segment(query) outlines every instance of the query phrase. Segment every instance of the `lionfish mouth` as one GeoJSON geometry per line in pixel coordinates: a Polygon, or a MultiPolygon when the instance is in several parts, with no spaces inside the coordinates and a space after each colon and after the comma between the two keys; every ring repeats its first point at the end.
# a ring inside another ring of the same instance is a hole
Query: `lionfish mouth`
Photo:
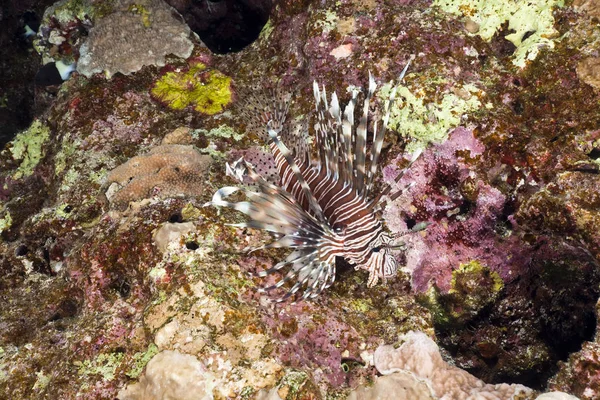
{"type": "MultiPolygon", "coordinates": [[[[270,182],[258,173],[251,163],[242,158],[226,166],[227,174],[240,183],[249,182],[246,186],[230,186],[219,189],[205,206],[229,207],[247,215],[249,220],[232,226],[265,230],[274,234],[276,240],[260,248],[292,248],[291,254],[271,268],[258,274],[262,277],[283,269],[288,270],[283,278],[274,285],[260,290],[270,291],[290,283],[291,287],[279,301],[284,301],[298,293],[302,299],[313,299],[334,283],[335,277],[335,257],[340,256],[355,264],[355,268],[369,271],[368,285],[372,286],[381,278],[393,276],[397,269],[395,259],[386,250],[402,249],[403,244],[389,244],[378,214],[387,201],[395,199],[402,191],[390,195],[391,185],[374,197],[371,193],[376,176],[391,105],[395,98],[396,87],[384,104],[384,117],[380,120],[370,115],[370,103],[376,88],[375,81],[369,72],[369,86],[362,102],[362,113],[355,119],[359,91],[354,89],[350,100],[342,109],[335,91],[328,100],[324,86],[321,90],[317,83],[313,84],[316,117],[315,132],[316,160],[311,160],[308,142],[308,130],[288,120],[289,103],[278,96],[264,100],[254,94],[247,101],[260,120],[276,165],[279,178],[277,183],[270,182]],[[229,202],[226,197],[241,190],[246,196],[247,201],[229,202]],[[373,137],[371,147],[367,149],[367,136],[373,137]],[[367,132],[367,126],[372,126],[372,132],[367,132]]],[[[396,183],[417,158],[417,153],[396,179],[396,183]]],[[[408,63],[399,77],[402,81],[408,67],[408,63]]]]}

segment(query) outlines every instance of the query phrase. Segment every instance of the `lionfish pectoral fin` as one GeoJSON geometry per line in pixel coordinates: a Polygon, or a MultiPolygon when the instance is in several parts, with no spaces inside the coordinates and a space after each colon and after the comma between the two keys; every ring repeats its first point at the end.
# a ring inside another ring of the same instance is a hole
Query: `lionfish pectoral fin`
{"type": "Polygon", "coordinates": [[[230,207],[235,203],[228,202],[224,200],[228,196],[242,189],[238,187],[227,186],[229,187],[224,187],[216,191],[213,196],[212,200],[208,202],[203,204],[203,207],[214,206],[221,206],[230,207]]]}
{"type": "Polygon", "coordinates": [[[302,250],[296,250],[287,257],[286,260],[279,263],[267,270],[259,272],[257,276],[264,277],[285,267],[291,265],[291,267],[284,277],[278,282],[271,286],[259,289],[260,292],[265,293],[282,287],[287,283],[295,280],[295,282],[282,298],[276,300],[278,303],[284,301],[306,286],[302,295],[301,299],[314,298],[326,288],[330,286],[335,279],[335,264],[330,263],[318,260],[315,248],[310,251],[307,248],[302,250]]]}
{"type": "Polygon", "coordinates": [[[379,273],[380,272],[373,269],[369,271],[369,276],[367,282],[367,287],[370,288],[374,287],[378,282],[380,277],[379,273]]]}

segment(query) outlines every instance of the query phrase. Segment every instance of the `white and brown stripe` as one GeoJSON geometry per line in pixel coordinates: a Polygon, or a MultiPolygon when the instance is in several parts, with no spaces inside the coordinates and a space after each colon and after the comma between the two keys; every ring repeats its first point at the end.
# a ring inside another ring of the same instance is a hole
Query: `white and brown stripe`
{"type": "Polygon", "coordinates": [[[263,247],[287,247],[293,249],[286,259],[259,275],[263,276],[283,268],[288,268],[286,275],[275,285],[264,290],[281,287],[288,282],[294,283],[282,301],[303,289],[302,298],[313,298],[333,283],[335,276],[335,257],[340,256],[360,269],[369,271],[368,286],[373,286],[377,281],[394,275],[397,268],[395,259],[390,252],[391,237],[383,231],[383,224],[374,212],[380,205],[381,194],[375,201],[369,197],[376,171],[393,94],[384,106],[384,125],[377,131],[378,120],[373,122],[373,144],[367,152],[367,131],[370,102],[376,87],[374,79],[369,75],[369,87],[362,105],[362,113],[356,125],[354,114],[359,92],[354,91],[350,100],[342,112],[336,93],[332,95],[330,105],[325,92],[315,83],[313,88],[316,104],[316,144],[319,157],[317,164],[311,163],[304,137],[294,136],[286,125],[287,104],[274,105],[275,113],[263,113],[261,119],[265,122],[270,144],[280,178],[279,186],[269,183],[253,170],[253,166],[241,159],[227,169],[240,181],[245,176],[258,187],[258,191],[244,190],[249,201],[233,203],[224,199],[241,188],[227,187],[218,190],[207,205],[231,207],[248,215],[250,220],[236,226],[263,229],[276,234],[277,240],[263,247]],[[286,143],[292,143],[293,151],[287,147],[286,143]]]}

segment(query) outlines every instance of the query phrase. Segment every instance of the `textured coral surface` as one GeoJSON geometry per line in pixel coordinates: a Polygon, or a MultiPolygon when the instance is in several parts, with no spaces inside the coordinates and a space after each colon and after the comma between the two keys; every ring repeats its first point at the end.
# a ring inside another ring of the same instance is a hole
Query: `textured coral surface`
{"type": "Polygon", "coordinates": [[[548,390],[564,391],[583,399],[600,399],[600,336],[596,335],[600,272],[600,135],[597,3],[534,0],[517,12],[493,0],[467,8],[464,1],[388,0],[275,0],[269,20],[255,42],[238,52],[216,55],[193,35],[179,42],[183,48],[168,55],[157,33],[131,37],[132,28],[153,30],[158,13],[187,34],[183,20],[159,1],[128,2],[63,0],[48,9],[35,45],[44,58],[77,59],[91,49],[81,47],[86,40],[104,42],[108,62],[70,78],[53,94],[37,93],[35,99],[47,105],[0,153],[0,393],[11,399],[107,399],[190,398],[332,399],[377,392],[384,399],[401,384],[407,393],[429,393],[426,398],[441,398],[474,387],[509,391],[517,387],[531,397],[548,390]],[[287,256],[279,249],[246,252],[271,240],[266,233],[227,225],[244,220],[237,212],[202,207],[217,189],[233,183],[224,165],[245,156],[273,181],[273,159],[268,154],[244,96],[263,87],[291,94],[290,120],[313,128],[313,79],[348,102],[348,86],[365,87],[370,72],[378,83],[377,101],[385,100],[397,85],[375,193],[390,184],[400,192],[381,213],[387,229],[401,240],[395,255],[402,269],[397,276],[369,290],[366,274],[339,260],[335,284],[313,302],[273,304],[286,288],[264,295],[258,288],[274,284],[281,276],[256,277],[287,256]],[[405,375],[428,372],[403,363],[396,375],[383,377],[372,356],[381,345],[403,348],[408,330],[435,340],[435,363],[460,377],[461,390],[438,383],[433,395],[405,375]],[[137,51],[120,60],[113,52],[136,39],[137,51]],[[417,150],[423,153],[403,176],[399,176],[417,150]],[[401,83],[397,77],[410,60],[409,70],[401,83]],[[124,18],[101,21],[115,11],[124,18]]]}

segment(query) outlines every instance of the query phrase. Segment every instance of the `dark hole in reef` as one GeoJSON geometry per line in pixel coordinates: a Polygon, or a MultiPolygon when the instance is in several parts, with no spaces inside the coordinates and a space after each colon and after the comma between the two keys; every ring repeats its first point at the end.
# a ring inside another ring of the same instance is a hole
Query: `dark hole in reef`
{"type": "Polygon", "coordinates": [[[198,34],[203,43],[214,53],[221,54],[240,51],[257,39],[262,29],[267,22],[273,5],[273,0],[166,0],[169,4],[179,11],[191,29],[198,34]]]}
{"type": "Polygon", "coordinates": [[[131,289],[131,286],[127,279],[124,279],[119,283],[118,287],[118,291],[119,295],[123,298],[125,298],[129,297],[131,289]]]}
{"type": "Polygon", "coordinates": [[[537,390],[544,390],[548,380],[558,371],[558,361],[568,360],[569,354],[580,350],[583,342],[593,340],[596,324],[595,306],[599,296],[600,273],[597,262],[584,250],[559,238],[541,240],[539,236],[533,242],[527,255],[512,253],[513,263],[523,263],[522,271],[518,278],[506,283],[497,299],[474,314],[460,314],[462,310],[461,305],[469,308],[474,300],[463,293],[440,295],[434,323],[439,345],[447,350],[455,364],[488,383],[520,383],[537,390]],[[461,315],[466,319],[457,320],[454,313],[461,315]]]}
{"type": "Polygon", "coordinates": [[[488,59],[488,55],[484,54],[481,54],[477,57],[481,65],[486,64],[486,63],[488,59]]]}
{"type": "Polygon", "coordinates": [[[410,218],[406,218],[405,220],[406,226],[407,224],[407,229],[412,229],[416,224],[416,219],[410,218]]]}
{"type": "Polygon", "coordinates": [[[185,243],[186,248],[190,250],[195,250],[199,248],[199,244],[193,241],[189,241],[185,243]]]}
{"type": "Polygon", "coordinates": [[[78,303],[73,299],[64,299],[58,306],[56,311],[49,319],[50,322],[56,321],[60,320],[64,318],[74,317],[78,313],[79,307],[78,303]]]}
{"type": "Polygon", "coordinates": [[[524,111],[524,107],[523,103],[519,100],[514,100],[516,101],[512,102],[512,106],[513,112],[517,115],[522,115],[524,111]]]}
{"type": "Polygon", "coordinates": [[[495,230],[496,234],[501,235],[507,235],[511,233],[509,233],[513,228],[513,224],[510,218],[516,211],[516,206],[514,200],[508,200],[504,205],[501,213],[498,217],[497,224],[496,222],[495,230]]]}
{"type": "Polygon", "coordinates": [[[169,217],[169,222],[172,223],[179,223],[183,222],[183,218],[181,213],[179,212],[178,212],[171,214],[169,217]]]}
{"type": "Polygon", "coordinates": [[[596,160],[600,158],[600,148],[594,148],[593,150],[588,153],[588,157],[589,157],[592,159],[596,160]]]}
{"type": "Polygon", "coordinates": [[[468,200],[463,200],[465,201],[462,201],[459,207],[459,214],[462,215],[468,214],[470,210],[474,207],[474,203],[468,200]]]}
{"type": "Polygon", "coordinates": [[[505,38],[508,34],[514,33],[514,30],[508,29],[508,22],[504,22],[501,26],[500,30],[494,35],[490,43],[492,49],[497,56],[502,57],[508,57],[512,55],[516,49],[516,46],[511,42],[505,38]]]}
{"type": "Polygon", "coordinates": [[[29,250],[26,245],[19,245],[15,250],[15,255],[18,256],[25,256],[28,252],[29,250]]]}
{"type": "Polygon", "coordinates": [[[521,40],[523,42],[537,32],[534,30],[530,31],[527,31],[523,36],[521,40]]]}
{"type": "Polygon", "coordinates": [[[44,263],[42,267],[43,268],[40,272],[50,275],[54,275],[54,274],[50,266],[50,253],[49,249],[45,248],[44,247],[42,251],[44,263]]]}

